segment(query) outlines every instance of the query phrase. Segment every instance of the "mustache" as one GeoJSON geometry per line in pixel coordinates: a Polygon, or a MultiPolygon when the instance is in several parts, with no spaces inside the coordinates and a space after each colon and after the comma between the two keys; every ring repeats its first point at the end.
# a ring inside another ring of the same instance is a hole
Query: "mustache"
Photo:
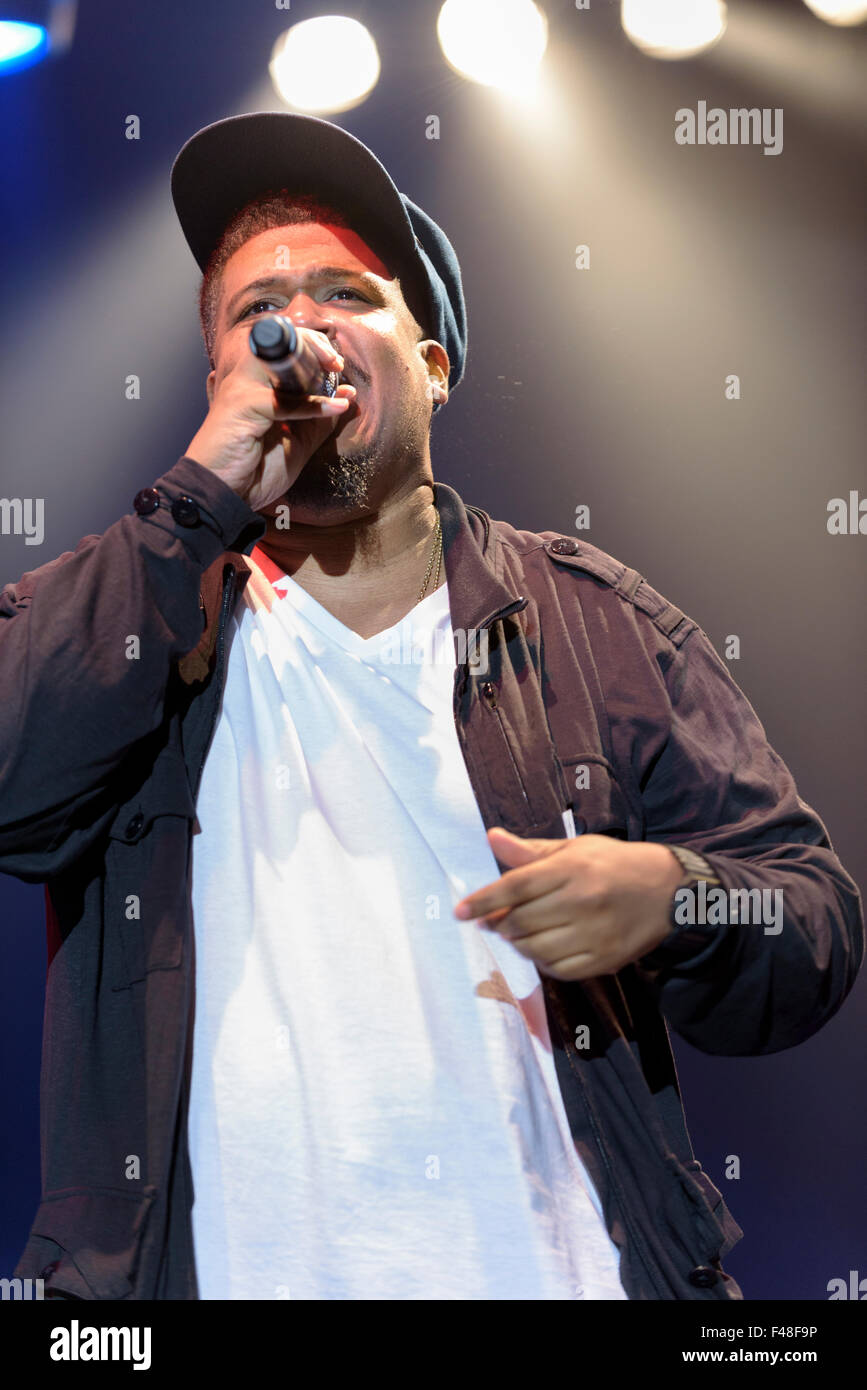
{"type": "Polygon", "coordinates": [[[338,376],[338,385],[342,383],[356,385],[360,383],[364,385],[370,385],[370,376],[355,360],[348,357],[344,354],[344,369],[338,376]]]}

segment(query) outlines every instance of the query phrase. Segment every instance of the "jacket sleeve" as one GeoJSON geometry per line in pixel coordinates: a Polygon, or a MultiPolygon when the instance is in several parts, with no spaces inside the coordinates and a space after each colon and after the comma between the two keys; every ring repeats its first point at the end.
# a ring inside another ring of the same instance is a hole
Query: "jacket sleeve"
{"type": "Polygon", "coordinates": [[[838,1010],[852,986],[864,954],[864,916],[859,890],[836,856],[822,820],[798,795],[791,772],[768,743],[763,725],[703,631],[694,625],[666,671],[668,721],[657,742],[648,739],[641,779],[647,839],[686,846],[705,856],[726,892],[724,922],[690,928],[695,953],[678,960],[674,932],[652,954],[654,969],[647,973],[665,1018],[682,1037],[707,1054],[760,1056],[794,1046],[816,1033],[838,1010]],[[731,889],[756,891],[732,900],[731,889]]]}
{"type": "Polygon", "coordinates": [[[124,795],[119,783],[124,757],[162,724],[172,664],[197,646],[203,632],[199,596],[202,573],[227,548],[243,549],[264,534],[265,522],[217,476],[193,460],[184,457],[154,483],[167,503],[150,515],[127,514],[98,536],[86,536],[75,548],[0,590],[0,870],[30,883],[44,882],[69,866],[103,832],[124,795]],[[169,504],[186,493],[200,506],[204,520],[187,527],[174,520],[169,504]]]}

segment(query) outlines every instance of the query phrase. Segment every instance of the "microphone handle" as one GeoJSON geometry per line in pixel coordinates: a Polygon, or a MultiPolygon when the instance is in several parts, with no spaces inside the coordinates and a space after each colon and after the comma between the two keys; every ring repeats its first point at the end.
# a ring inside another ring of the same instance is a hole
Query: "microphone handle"
{"type": "Polygon", "coordinates": [[[335,372],[324,373],[313,351],[307,346],[290,320],[278,315],[271,315],[256,321],[251,327],[249,339],[250,350],[264,362],[274,389],[285,395],[317,395],[334,396],[339,382],[339,374],[335,372]]]}

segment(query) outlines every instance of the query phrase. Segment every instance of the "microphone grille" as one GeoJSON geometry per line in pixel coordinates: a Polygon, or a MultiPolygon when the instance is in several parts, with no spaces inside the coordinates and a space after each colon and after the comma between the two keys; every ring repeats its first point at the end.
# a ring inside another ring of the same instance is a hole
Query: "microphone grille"
{"type": "Polygon", "coordinates": [[[253,324],[250,331],[250,347],[253,352],[265,360],[273,360],[287,356],[295,352],[297,341],[297,334],[291,322],[277,316],[271,316],[262,319],[253,324]]]}

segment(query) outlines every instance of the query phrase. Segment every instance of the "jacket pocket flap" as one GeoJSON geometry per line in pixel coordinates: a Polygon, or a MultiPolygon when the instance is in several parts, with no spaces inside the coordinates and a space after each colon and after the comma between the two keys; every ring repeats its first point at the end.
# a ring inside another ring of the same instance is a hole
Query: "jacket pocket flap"
{"type": "Polygon", "coordinates": [[[158,757],[143,779],[138,782],[137,790],[119,806],[108,832],[110,838],[134,845],[146,834],[157,817],[168,815],[195,818],[195,805],[183,756],[166,748],[158,757]]]}
{"type": "Polygon", "coordinates": [[[613,769],[604,757],[592,752],[560,760],[578,833],[606,834],[625,839],[629,836],[629,812],[627,802],[613,769]]]}

